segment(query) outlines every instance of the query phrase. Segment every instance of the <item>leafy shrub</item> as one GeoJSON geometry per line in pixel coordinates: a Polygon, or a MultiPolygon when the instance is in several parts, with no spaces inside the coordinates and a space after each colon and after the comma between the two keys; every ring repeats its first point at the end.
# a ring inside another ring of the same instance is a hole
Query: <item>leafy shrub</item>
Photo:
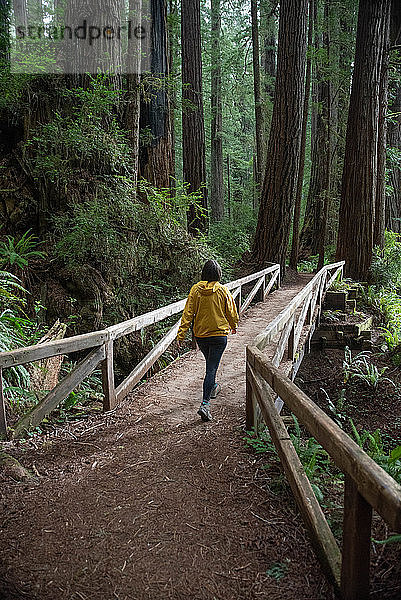
{"type": "Polygon", "coordinates": [[[401,285],[401,235],[395,232],[389,231],[385,231],[385,244],[383,249],[375,247],[372,263],[371,270],[373,278],[376,284],[391,289],[398,289],[401,285]]]}
{"type": "MultiPolygon", "coordinates": [[[[369,286],[362,294],[363,301],[374,309],[379,316],[384,325],[382,328],[385,345],[389,351],[394,351],[399,345],[401,341],[401,297],[392,289],[388,290],[383,287],[378,289],[373,286],[369,286]]],[[[395,363],[399,362],[399,356],[396,355],[392,358],[395,363]]]]}
{"type": "MultiPolygon", "coordinates": [[[[149,202],[140,202],[136,200],[132,189],[127,186],[126,195],[99,194],[97,198],[89,201],[71,203],[68,212],[53,216],[56,242],[55,249],[56,257],[69,268],[75,270],[88,264],[101,272],[112,285],[123,306],[131,313],[137,314],[182,297],[199,276],[202,262],[211,255],[205,245],[189,236],[181,223],[181,213],[185,212],[190,202],[196,201],[196,196],[185,194],[185,187],[179,189],[175,196],[168,190],[158,190],[144,181],[139,185],[149,202]]],[[[108,314],[108,321],[121,320],[121,315],[108,314]]]]}

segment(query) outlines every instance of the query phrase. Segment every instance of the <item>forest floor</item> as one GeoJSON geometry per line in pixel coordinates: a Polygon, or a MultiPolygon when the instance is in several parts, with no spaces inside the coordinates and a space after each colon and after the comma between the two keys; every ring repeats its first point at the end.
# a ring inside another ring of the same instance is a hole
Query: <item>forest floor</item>
{"type": "MultiPolygon", "coordinates": [[[[0,598],[39,600],[143,600],[147,599],[206,600],[262,599],[277,600],[334,600],[334,595],[320,568],[288,486],[277,484],[281,471],[278,461],[256,453],[244,443],[245,347],[310,279],[302,276],[272,294],[266,303],[253,305],[242,318],[237,335],[231,336],[218,374],[223,389],[212,406],[213,420],[203,424],[196,413],[200,401],[204,363],[199,351],[191,351],[135,390],[131,396],[111,412],[70,424],[44,437],[35,436],[28,441],[3,443],[3,448],[34,473],[35,477],[27,482],[18,482],[0,474],[0,504],[2,508],[0,555],[0,598]]],[[[381,582],[376,576],[372,598],[395,600],[399,595],[384,595],[381,582]]],[[[316,379],[311,370],[303,379],[316,379]]],[[[383,576],[383,562],[375,569],[383,576]]],[[[321,370],[318,377],[331,377],[321,370]]],[[[314,357],[317,368],[324,367],[314,357]]]]}

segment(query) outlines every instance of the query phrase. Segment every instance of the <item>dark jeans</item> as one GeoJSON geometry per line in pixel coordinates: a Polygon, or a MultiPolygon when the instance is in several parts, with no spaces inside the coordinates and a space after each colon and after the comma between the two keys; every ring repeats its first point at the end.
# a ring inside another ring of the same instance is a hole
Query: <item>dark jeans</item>
{"type": "Polygon", "coordinates": [[[227,344],[227,336],[212,336],[208,337],[196,338],[197,343],[206,360],[206,372],[203,384],[203,399],[202,403],[204,404],[209,402],[211,393],[215,384],[215,377],[223,353],[227,344]]]}

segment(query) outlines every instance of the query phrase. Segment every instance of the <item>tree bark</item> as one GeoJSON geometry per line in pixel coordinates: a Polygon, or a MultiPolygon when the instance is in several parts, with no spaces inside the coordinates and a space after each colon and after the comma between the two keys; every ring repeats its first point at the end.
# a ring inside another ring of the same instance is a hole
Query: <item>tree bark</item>
{"type": "Polygon", "coordinates": [[[212,0],[211,3],[211,155],[210,182],[211,194],[210,198],[211,218],[214,221],[221,221],[224,216],[224,195],[223,172],[223,153],[222,130],[222,110],[221,65],[220,36],[221,30],[220,0],[212,0]]]}
{"type": "Polygon", "coordinates": [[[367,280],[371,264],[373,245],[373,235],[377,182],[377,159],[380,75],[385,39],[385,29],[391,0],[360,0],[359,7],[355,60],[347,128],[344,168],[343,172],[337,248],[337,260],[346,260],[345,271],[346,275],[357,280],[367,280]]]}
{"type": "MultiPolygon", "coordinates": [[[[399,160],[392,160],[389,165],[390,176],[389,181],[391,188],[386,207],[386,227],[394,232],[401,233],[401,165],[399,160]]],[[[388,122],[387,139],[387,148],[393,148],[397,151],[401,152],[401,84],[396,77],[391,84],[391,90],[392,102],[390,108],[390,118],[388,122]]],[[[393,2],[391,15],[390,38],[391,46],[401,45],[401,6],[398,2],[393,2]]]]}
{"type": "Polygon", "coordinates": [[[0,0],[0,67],[2,70],[9,69],[10,50],[9,29],[9,18],[10,20],[9,4],[8,0],[0,0]]]}
{"type": "Polygon", "coordinates": [[[15,21],[16,26],[22,26],[27,27],[27,9],[26,0],[13,0],[13,6],[15,21]]]}
{"type": "MultiPolygon", "coordinates": [[[[129,56],[129,71],[126,76],[125,96],[126,104],[123,119],[124,126],[133,151],[134,159],[133,171],[136,179],[134,182],[135,188],[137,183],[139,164],[139,136],[140,114],[140,83],[141,61],[141,40],[140,38],[135,41],[134,47],[131,46],[131,40],[128,41],[128,47],[127,51],[129,56]]],[[[129,18],[137,17],[137,22],[141,22],[142,16],[142,2],[135,0],[129,0],[129,18]],[[140,14],[135,14],[135,10],[140,12],[140,14]]]]}
{"type": "Polygon", "coordinates": [[[269,261],[280,263],[284,274],[291,221],[291,216],[294,205],[299,162],[299,156],[302,126],[305,66],[306,50],[307,0],[283,0],[280,5],[279,39],[275,96],[266,162],[268,166],[265,175],[256,231],[252,252],[253,260],[261,265],[269,261]]]}
{"type": "Polygon", "coordinates": [[[294,210],[293,227],[292,246],[290,260],[290,267],[295,270],[297,269],[299,246],[299,231],[301,207],[303,185],[305,161],[306,140],[309,106],[309,102],[311,79],[311,55],[313,39],[314,21],[314,0],[309,0],[308,46],[309,52],[306,65],[305,90],[303,112],[302,132],[301,141],[299,169],[297,183],[295,206],[294,210]]]}
{"type": "Polygon", "coordinates": [[[258,189],[262,179],[262,171],[264,166],[263,155],[263,124],[262,101],[261,94],[260,71],[259,44],[259,36],[258,13],[257,0],[251,0],[252,41],[253,55],[253,68],[254,90],[255,122],[256,154],[256,183],[258,189]]]}
{"type": "MultiPolygon", "coordinates": [[[[325,185],[322,216],[319,229],[319,257],[317,267],[319,271],[324,265],[324,260],[326,236],[327,229],[331,190],[331,157],[332,153],[331,132],[331,78],[329,74],[325,83],[327,99],[326,111],[326,136],[325,159],[325,185]]],[[[330,66],[331,55],[330,50],[330,5],[328,0],[325,0],[324,9],[324,17],[325,25],[323,35],[323,45],[326,50],[327,60],[328,66],[330,66]]]]}
{"type": "Polygon", "coordinates": [[[166,27],[166,0],[151,0],[152,26],[152,44],[151,77],[155,77],[159,80],[157,86],[150,84],[149,93],[150,99],[141,102],[140,129],[143,133],[140,151],[139,170],[139,175],[157,187],[162,188],[169,188],[171,184],[171,176],[173,172],[172,137],[171,130],[169,100],[167,88],[168,74],[167,40],[166,27]]]}
{"type": "Polygon", "coordinates": [[[170,116],[171,138],[172,167],[171,178],[171,192],[175,194],[176,162],[175,146],[176,142],[175,121],[175,113],[177,102],[175,79],[175,60],[177,49],[177,42],[175,33],[173,29],[172,20],[177,12],[177,8],[175,0],[169,0],[168,9],[168,14],[170,18],[170,22],[168,26],[168,52],[169,74],[172,79],[172,88],[170,92],[170,116]]]}
{"type": "MultiPolygon", "coordinates": [[[[323,215],[327,176],[326,171],[327,163],[325,150],[327,145],[328,80],[323,73],[322,57],[323,43],[321,30],[315,32],[315,41],[314,45],[316,57],[314,61],[314,82],[312,87],[311,144],[311,170],[308,194],[303,225],[300,238],[300,246],[299,255],[303,257],[314,256],[319,253],[319,239],[323,215]]],[[[317,25],[318,9],[318,2],[314,4],[314,21],[317,25]]]]}
{"type": "Polygon", "coordinates": [[[276,75],[277,35],[277,29],[275,12],[278,4],[277,0],[270,0],[270,2],[262,2],[260,6],[261,35],[262,39],[261,64],[264,79],[264,90],[273,102],[274,90],[274,79],[276,75]]]}
{"type": "Polygon", "coordinates": [[[183,104],[182,117],[183,163],[183,177],[185,182],[189,183],[189,192],[198,192],[202,195],[200,202],[203,213],[193,203],[187,212],[187,227],[190,234],[197,235],[207,229],[207,194],[205,186],[206,182],[205,151],[205,139],[202,88],[202,70],[201,47],[200,18],[200,0],[182,0],[181,9],[182,78],[182,100],[183,104]]]}
{"type": "Polygon", "coordinates": [[[379,95],[378,143],[377,148],[377,175],[375,207],[375,219],[374,226],[373,245],[382,248],[384,247],[385,216],[386,212],[386,148],[387,126],[386,120],[388,104],[388,81],[390,17],[390,9],[386,14],[386,20],[384,24],[384,43],[382,60],[381,65],[379,95]]]}

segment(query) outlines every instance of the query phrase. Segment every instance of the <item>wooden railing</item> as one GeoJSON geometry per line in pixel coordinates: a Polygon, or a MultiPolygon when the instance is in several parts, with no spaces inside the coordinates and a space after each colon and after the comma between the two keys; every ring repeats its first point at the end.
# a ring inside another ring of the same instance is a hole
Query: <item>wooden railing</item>
{"type": "MultiPolygon", "coordinates": [[[[115,340],[179,313],[183,310],[186,300],[184,299],[102,330],[55,341],[0,353],[0,437],[7,437],[7,426],[2,378],[3,369],[55,356],[67,354],[88,349],[92,349],[86,357],[52,390],[40,402],[21,418],[14,428],[13,437],[21,437],[30,427],[35,426],[61,402],[101,363],[104,400],[104,410],[110,410],[129,393],[175,339],[179,325],[179,320],[142,360],[116,389],[114,381],[113,348],[115,340]]],[[[263,301],[274,285],[280,286],[280,265],[273,265],[258,272],[226,284],[233,294],[240,314],[246,310],[254,297],[258,294],[263,301]],[[256,282],[244,299],[243,298],[243,287],[256,282]]]]}
{"type": "MultiPolygon", "coordinates": [[[[369,596],[369,576],[372,508],[378,513],[394,531],[401,532],[401,486],[369,457],[358,445],[295,385],[277,365],[277,350],[272,352],[276,365],[261,351],[261,347],[266,348],[266,332],[272,332],[274,328],[287,332],[287,325],[297,301],[277,317],[262,336],[258,336],[253,344],[247,347],[247,426],[250,430],[255,423],[255,403],[259,408],[274,444],[319,558],[325,571],[344,600],[367,600],[369,596]],[[342,554],[317,500],[279,412],[283,402],[329,454],[336,465],[345,475],[343,531],[342,554]]],[[[287,351],[293,357],[295,342],[291,342],[287,351]]],[[[312,312],[316,290],[310,301],[305,298],[312,312]]],[[[293,338],[298,335],[296,322],[292,324],[293,338]]],[[[298,299],[310,294],[311,282],[307,293],[304,288],[298,299]]],[[[321,293],[323,284],[319,284],[316,299],[321,293]]],[[[303,304],[301,313],[308,310],[303,304]]]]}
{"type": "MultiPolygon", "coordinates": [[[[326,291],[338,277],[342,277],[344,261],[340,261],[323,267],[277,316],[255,339],[253,345],[261,350],[265,349],[271,362],[292,379],[294,379],[305,353],[310,351],[310,341],[316,327],[319,323],[323,299],[326,291]]],[[[279,412],[283,404],[279,396],[275,401],[279,412]]]]}

